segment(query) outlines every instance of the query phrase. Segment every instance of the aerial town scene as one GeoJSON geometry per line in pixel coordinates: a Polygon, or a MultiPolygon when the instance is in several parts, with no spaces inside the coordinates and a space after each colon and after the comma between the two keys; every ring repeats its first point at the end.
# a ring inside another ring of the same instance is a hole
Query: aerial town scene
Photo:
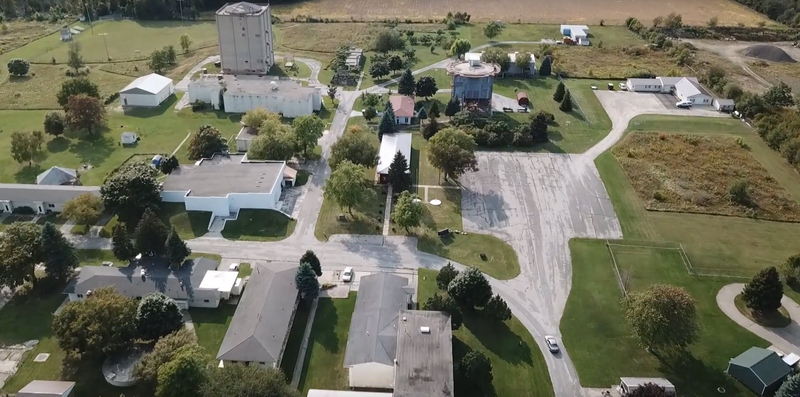
{"type": "Polygon", "coordinates": [[[800,397],[800,95],[800,0],[466,0],[462,1],[280,0],[264,3],[217,0],[0,0],[0,397],[800,397]]]}

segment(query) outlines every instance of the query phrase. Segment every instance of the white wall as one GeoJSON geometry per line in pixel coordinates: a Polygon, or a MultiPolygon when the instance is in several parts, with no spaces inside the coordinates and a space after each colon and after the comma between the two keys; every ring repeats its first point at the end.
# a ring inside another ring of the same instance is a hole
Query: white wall
{"type": "Polygon", "coordinates": [[[174,88],[173,84],[169,84],[156,94],[145,94],[123,93],[120,94],[120,102],[123,106],[140,107],[157,107],[174,92],[174,88]]]}
{"type": "Polygon", "coordinates": [[[167,202],[184,202],[185,198],[189,191],[162,191],[160,194],[162,201],[167,202]]]}
{"type": "Polygon", "coordinates": [[[195,197],[190,195],[185,197],[184,203],[187,211],[205,211],[212,212],[214,216],[226,216],[230,215],[230,210],[227,197],[195,197]]]}
{"type": "Polygon", "coordinates": [[[270,193],[233,193],[220,197],[195,197],[190,195],[185,197],[185,206],[187,211],[205,211],[212,212],[214,216],[228,216],[243,209],[276,209],[280,197],[281,189],[270,193]]]}
{"type": "Polygon", "coordinates": [[[274,62],[271,21],[270,13],[266,12],[262,15],[252,16],[216,15],[222,68],[227,73],[247,73],[266,74],[274,62]]]}
{"type": "Polygon", "coordinates": [[[281,113],[284,117],[291,118],[312,114],[315,109],[314,105],[315,103],[314,97],[319,96],[318,91],[312,95],[306,96],[299,98],[293,95],[283,95],[280,90],[258,94],[235,95],[227,91],[223,94],[225,111],[229,113],[244,113],[255,108],[264,108],[276,113],[281,113]]]}
{"type": "Polygon", "coordinates": [[[188,306],[192,307],[213,308],[218,308],[220,301],[220,295],[217,290],[205,289],[197,289],[193,291],[193,295],[192,299],[188,302],[188,306]]]}
{"type": "Polygon", "coordinates": [[[205,84],[190,82],[188,88],[189,103],[201,102],[210,104],[214,109],[219,110],[220,108],[220,102],[219,104],[221,87],[215,84],[205,84]]]}
{"type": "Polygon", "coordinates": [[[394,386],[394,366],[377,363],[365,363],[352,366],[349,369],[349,386],[353,388],[369,388],[392,389],[394,386]]]}

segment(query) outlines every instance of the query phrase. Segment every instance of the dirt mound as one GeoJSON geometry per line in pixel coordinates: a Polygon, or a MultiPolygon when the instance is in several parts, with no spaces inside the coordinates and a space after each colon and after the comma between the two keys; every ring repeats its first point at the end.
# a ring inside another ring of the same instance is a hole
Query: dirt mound
{"type": "Polygon", "coordinates": [[[791,56],[782,49],[776,46],[770,45],[754,45],[746,48],[744,51],[744,55],[751,57],[774,62],[796,62],[791,56]]]}

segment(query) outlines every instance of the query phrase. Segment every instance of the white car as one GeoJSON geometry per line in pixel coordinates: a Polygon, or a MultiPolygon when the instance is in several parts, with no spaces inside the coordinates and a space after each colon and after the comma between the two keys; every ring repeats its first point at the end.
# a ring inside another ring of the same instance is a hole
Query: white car
{"type": "Polygon", "coordinates": [[[238,263],[231,263],[229,266],[229,270],[232,271],[238,271],[239,269],[240,264],[238,263]]]}
{"type": "Polygon", "coordinates": [[[677,104],[674,105],[679,108],[683,108],[687,109],[692,107],[693,106],[693,102],[686,100],[675,103],[677,104]]]}
{"type": "Polygon", "coordinates": [[[345,282],[349,282],[352,281],[353,275],[353,268],[351,267],[346,267],[343,272],[342,272],[340,277],[341,281],[345,282]]]}
{"type": "Polygon", "coordinates": [[[619,86],[620,90],[626,91],[627,90],[627,86],[626,83],[619,83],[619,86]]]}
{"type": "Polygon", "coordinates": [[[549,351],[554,354],[560,352],[560,349],[557,341],[555,337],[548,335],[545,336],[545,341],[549,351]]]}

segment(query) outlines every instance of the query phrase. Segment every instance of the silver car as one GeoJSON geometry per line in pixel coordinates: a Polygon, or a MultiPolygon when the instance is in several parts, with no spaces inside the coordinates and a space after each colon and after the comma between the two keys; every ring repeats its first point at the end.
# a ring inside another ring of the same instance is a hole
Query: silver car
{"type": "Polygon", "coordinates": [[[549,351],[554,354],[560,352],[560,349],[557,341],[555,337],[548,335],[545,336],[545,341],[549,351]]]}

